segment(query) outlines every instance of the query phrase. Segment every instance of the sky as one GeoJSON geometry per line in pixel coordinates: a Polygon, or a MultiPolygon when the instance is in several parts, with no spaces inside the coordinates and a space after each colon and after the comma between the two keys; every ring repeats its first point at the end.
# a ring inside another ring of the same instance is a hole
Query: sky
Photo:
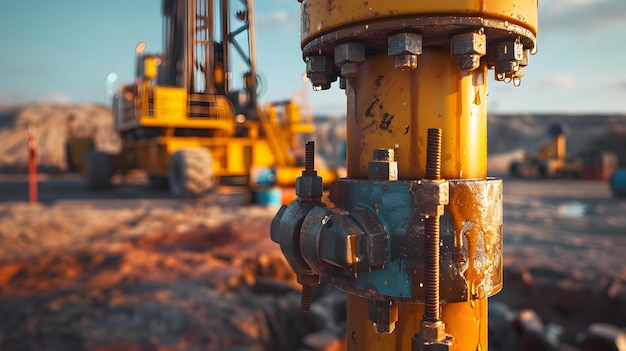
{"type": "MultiPolygon", "coordinates": [[[[112,72],[119,76],[114,85],[134,80],[134,49],[138,42],[147,42],[146,52],[159,53],[162,48],[162,21],[160,1],[154,0],[0,0],[0,104],[53,103],[109,103],[107,79],[112,72]]],[[[521,87],[489,80],[488,112],[493,113],[626,113],[626,0],[540,0],[539,5],[538,53],[532,57],[521,87]]],[[[257,35],[257,66],[264,78],[266,91],[262,99],[266,101],[283,100],[296,94],[306,96],[315,114],[343,115],[345,111],[345,96],[335,83],[330,91],[314,92],[301,78],[306,69],[300,54],[299,5],[296,0],[259,0],[255,4],[257,35]]]]}

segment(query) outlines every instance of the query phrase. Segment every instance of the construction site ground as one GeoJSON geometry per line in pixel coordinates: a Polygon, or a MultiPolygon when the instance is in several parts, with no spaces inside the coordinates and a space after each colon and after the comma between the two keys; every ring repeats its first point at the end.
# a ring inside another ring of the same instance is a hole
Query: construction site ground
{"type": "MultiPolygon", "coordinates": [[[[175,199],[164,189],[151,188],[140,175],[122,180],[111,191],[88,191],[79,175],[40,175],[38,204],[29,204],[26,174],[0,176],[0,325],[0,350],[329,350],[342,348],[342,303],[326,303],[327,311],[305,314],[298,311],[299,297],[293,275],[284,261],[279,247],[269,239],[269,226],[277,208],[245,205],[243,192],[224,187],[200,201],[175,199]]],[[[503,301],[513,309],[532,308],[545,322],[563,327],[563,340],[574,342],[575,336],[593,322],[605,322],[626,328],[626,200],[613,198],[605,182],[504,179],[504,229],[505,289],[490,301],[503,301]]]]}

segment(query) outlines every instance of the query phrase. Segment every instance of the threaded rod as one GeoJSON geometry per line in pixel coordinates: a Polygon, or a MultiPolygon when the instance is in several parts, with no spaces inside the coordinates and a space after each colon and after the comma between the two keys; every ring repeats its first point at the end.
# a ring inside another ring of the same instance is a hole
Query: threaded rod
{"type": "MultiPolygon", "coordinates": [[[[425,262],[424,269],[425,309],[423,320],[431,322],[436,322],[441,320],[439,299],[440,293],[440,217],[436,215],[424,219],[425,230],[424,243],[425,252],[424,257],[425,262]]],[[[432,180],[441,180],[441,145],[442,133],[441,129],[432,128],[428,130],[427,149],[426,178],[432,180]]]]}
{"type": "Polygon", "coordinates": [[[308,312],[310,309],[311,299],[312,287],[309,285],[302,285],[301,300],[301,302],[300,307],[301,311],[308,312]]]}
{"type": "Polygon", "coordinates": [[[425,223],[425,269],[424,274],[425,304],[424,321],[435,322],[440,320],[439,296],[440,294],[440,269],[439,265],[440,253],[439,243],[440,239],[440,220],[438,216],[430,217],[424,219],[425,223]]]}
{"type": "Polygon", "coordinates": [[[428,128],[427,150],[426,171],[425,179],[436,180],[441,179],[441,150],[442,134],[442,130],[438,128],[428,128]]]}
{"type": "Polygon", "coordinates": [[[316,175],[316,173],[314,169],[314,151],[315,145],[314,141],[309,141],[306,143],[305,150],[305,169],[303,173],[303,175],[316,175]]]}

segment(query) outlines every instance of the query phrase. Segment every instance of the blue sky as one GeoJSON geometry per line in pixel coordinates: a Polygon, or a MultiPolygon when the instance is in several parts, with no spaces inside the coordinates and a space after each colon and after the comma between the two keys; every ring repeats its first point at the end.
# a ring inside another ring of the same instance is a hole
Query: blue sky
{"type": "MultiPolygon", "coordinates": [[[[133,81],[134,49],[138,42],[145,40],[148,52],[160,52],[162,45],[161,4],[155,0],[111,0],[103,1],[81,0],[0,0],[0,104],[19,104],[37,102],[80,103],[104,103],[106,94],[106,76],[113,71],[119,75],[118,83],[133,81]]],[[[488,103],[490,112],[556,112],[585,113],[589,112],[626,113],[626,0],[540,0],[540,32],[538,38],[539,53],[532,58],[520,88],[490,80],[488,103]]],[[[299,50],[299,3],[295,0],[261,0],[256,3],[258,67],[265,77],[268,85],[264,100],[282,100],[305,88],[301,78],[305,68],[299,50]]],[[[343,114],[346,96],[335,86],[329,91],[315,93],[306,85],[308,98],[316,114],[343,114]]]]}

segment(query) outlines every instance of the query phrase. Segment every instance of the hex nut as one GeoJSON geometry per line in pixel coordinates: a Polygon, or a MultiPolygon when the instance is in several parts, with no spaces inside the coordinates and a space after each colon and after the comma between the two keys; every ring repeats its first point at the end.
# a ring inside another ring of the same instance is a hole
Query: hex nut
{"type": "Polygon", "coordinates": [[[523,50],[524,52],[523,44],[516,40],[517,41],[501,42],[496,44],[495,49],[496,57],[496,61],[519,61],[523,59],[523,50]]]}
{"type": "Polygon", "coordinates": [[[476,55],[483,56],[486,54],[486,35],[482,33],[470,32],[453,36],[451,40],[451,52],[452,56],[476,55]]]}
{"type": "Polygon", "coordinates": [[[383,161],[390,162],[395,160],[395,153],[394,149],[378,148],[373,151],[373,161],[383,161]]]}
{"type": "Polygon", "coordinates": [[[388,56],[414,55],[418,55],[422,53],[422,36],[418,34],[412,33],[401,33],[388,37],[388,56]]]}
{"type": "Polygon", "coordinates": [[[444,340],[446,338],[445,325],[442,321],[432,322],[422,320],[419,333],[420,337],[423,342],[436,342],[444,340]]]}
{"type": "Polygon", "coordinates": [[[460,70],[466,71],[470,71],[475,69],[479,67],[480,65],[480,60],[481,56],[479,55],[461,55],[463,56],[458,56],[457,61],[457,66],[458,66],[460,70]]]}
{"type": "Polygon", "coordinates": [[[311,82],[314,87],[319,87],[323,90],[330,88],[330,84],[337,78],[334,72],[334,66],[333,61],[330,57],[324,56],[308,56],[306,59],[306,68],[307,76],[311,82]]]}
{"type": "Polygon", "coordinates": [[[394,67],[401,70],[412,70],[418,67],[418,57],[422,52],[422,36],[414,33],[401,33],[388,37],[388,57],[394,57],[394,67]]]}
{"type": "Polygon", "coordinates": [[[296,194],[297,196],[311,199],[316,198],[321,198],[323,190],[322,182],[322,178],[318,176],[301,176],[296,179],[296,194]]]}
{"type": "Polygon", "coordinates": [[[325,56],[308,56],[306,61],[307,67],[307,73],[328,73],[328,71],[332,70],[332,62],[329,57],[325,56]]]}
{"type": "Polygon", "coordinates": [[[382,181],[389,180],[394,181],[398,179],[398,171],[397,162],[375,161],[371,161],[368,165],[368,180],[375,180],[382,181]]]}
{"type": "Polygon", "coordinates": [[[444,212],[444,205],[447,205],[449,201],[449,183],[444,180],[421,180],[416,190],[417,200],[420,210],[420,215],[425,216],[441,216],[444,212]]]}
{"type": "Polygon", "coordinates": [[[359,64],[365,62],[365,48],[363,44],[359,43],[350,42],[340,44],[335,47],[335,65],[341,65],[347,63],[357,63],[359,64]]]}
{"type": "Polygon", "coordinates": [[[426,203],[438,205],[444,205],[448,204],[449,200],[449,185],[447,181],[443,180],[427,180],[425,179],[420,181],[419,192],[419,196],[418,200],[422,203],[426,203]]]}
{"type": "Polygon", "coordinates": [[[391,334],[395,328],[395,324],[398,319],[398,305],[390,301],[369,300],[369,318],[374,324],[374,331],[379,334],[391,334]]]}
{"type": "Polygon", "coordinates": [[[344,63],[340,65],[340,75],[343,77],[352,78],[358,76],[359,72],[359,64],[350,62],[351,63],[344,63]]]}
{"type": "Polygon", "coordinates": [[[320,282],[320,276],[316,274],[298,274],[297,277],[297,281],[300,285],[305,286],[314,286],[319,284],[320,282]]]}
{"type": "Polygon", "coordinates": [[[515,73],[519,68],[520,67],[518,62],[516,61],[501,61],[497,63],[496,62],[495,69],[496,76],[500,74],[505,74],[503,75],[515,73]]]}
{"type": "Polygon", "coordinates": [[[400,56],[395,56],[394,61],[394,67],[397,69],[404,71],[412,70],[417,68],[418,66],[418,56],[416,55],[398,55],[400,56]]]}

